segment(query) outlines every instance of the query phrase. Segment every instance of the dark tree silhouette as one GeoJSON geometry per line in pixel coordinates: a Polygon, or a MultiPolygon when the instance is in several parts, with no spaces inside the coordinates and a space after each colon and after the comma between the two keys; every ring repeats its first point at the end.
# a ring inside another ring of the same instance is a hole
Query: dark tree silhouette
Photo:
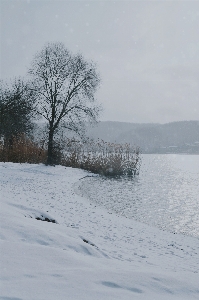
{"type": "Polygon", "coordinates": [[[94,96],[94,94],[100,82],[99,75],[96,70],[95,63],[86,61],[80,54],[76,55],[72,55],[65,47],[62,43],[48,43],[34,58],[29,73],[31,76],[31,91],[33,92],[34,98],[36,104],[35,109],[38,114],[46,119],[48,123],[48,153],[47,164],[52,165],[55,158],[53,154],[54,148],[54,133],[62,126],[68,129],[76,132],[80,132],[86,122],[96,120],[99,112],[99,106],[97,106],[94,96]]]}
{"type": "Polygon", "coordinates": [[[20,79],[15,79],[11,84],[7,84],[2,81],[0,83],[0,134],[4,136],[4,140],[8,142],[12,143],[12,138],[17,135],[25,133],[25,134],[30,133],[33,127],[32,118],[33,108],[33,104],[31,98],[31,93],[26,83],[25,83],[20,79]]]}

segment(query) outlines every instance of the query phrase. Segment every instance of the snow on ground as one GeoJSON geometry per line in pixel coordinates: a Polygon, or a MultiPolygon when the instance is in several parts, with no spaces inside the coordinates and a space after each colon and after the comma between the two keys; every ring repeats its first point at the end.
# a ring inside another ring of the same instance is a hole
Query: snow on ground
{"type": "Polygon", "coordinates": [[[90,174],[86,171],[58,166],[54,167],[47,167],[43,165],[0,163],[0,170],[1,188],[0,195],[1,203],[0,210],[1,216],[0,245],[0,275],[1,279],[0,294],[0,299],[9,300],[33,300],[56,299],[60,300],[127,299],[161,300],[180,299],[199,299],[199,240],[195,238],[169,233],[114,214],[92,204],[86,199],[75,194],[73,185],[84,177],[90,174]],[[46,222],[45,218],[54,222],[46,222]]]}

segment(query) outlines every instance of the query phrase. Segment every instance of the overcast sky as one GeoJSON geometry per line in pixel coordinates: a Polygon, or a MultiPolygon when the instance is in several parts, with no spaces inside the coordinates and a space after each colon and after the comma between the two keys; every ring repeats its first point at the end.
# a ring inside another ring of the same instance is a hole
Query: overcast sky
{"type": "Polygon", "coordinates": [[[18,75],[25,76],[26,72],[35,53],[43,48],[45,43],[51,41],[62,41],[68,49],[75,53],[80,52],[88,59],[96,62],[101,75],[102,83],[97,95],[98,100],[102,103],[104,110],[101,120],[105,120],[146,123],[150,122],[157,123],[185,120],[199,120],[199,1],[160,1],[97,1],[37,0],[24,1],[20,0],[1,0],[1,78],[8,79],[18,75]]]}

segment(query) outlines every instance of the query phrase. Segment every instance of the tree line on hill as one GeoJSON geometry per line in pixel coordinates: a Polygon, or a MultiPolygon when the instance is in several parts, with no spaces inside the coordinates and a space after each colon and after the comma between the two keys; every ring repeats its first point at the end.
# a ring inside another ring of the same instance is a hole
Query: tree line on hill
{"type": "Polygon", "coordinates": [[[89,137],[97,139],[103,139],[110,142],[123,143],[129,143],[132,145],[138,145],[143,153],[176,153],[199,154],[199,121],[183,121],[173,122],[164,124],[148,123],[150,124],[140,123],[110,122],[111,121],[101,122],[95,127],[87,129],[87,133],[89,137]]]}

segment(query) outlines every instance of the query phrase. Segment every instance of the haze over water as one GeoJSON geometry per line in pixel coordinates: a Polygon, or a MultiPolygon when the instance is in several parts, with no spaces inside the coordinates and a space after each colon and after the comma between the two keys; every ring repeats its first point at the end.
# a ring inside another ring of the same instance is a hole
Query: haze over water
{"type": "Polygon", "coordinates": [[[162,229],[177,233],[181,233],[192,236],[199,237],[199,155],[176,155],[168,154],[162,155],[154,154],[148,155],[146,154],[142,156],[142,162],[140,175],[132,179],[126,178],[115,179],[111,178],[95,177],[88,177],[80,181],[77,189],[78,192],[87,197],[93,202],[104,207],[113,212],[162,229]]]}

